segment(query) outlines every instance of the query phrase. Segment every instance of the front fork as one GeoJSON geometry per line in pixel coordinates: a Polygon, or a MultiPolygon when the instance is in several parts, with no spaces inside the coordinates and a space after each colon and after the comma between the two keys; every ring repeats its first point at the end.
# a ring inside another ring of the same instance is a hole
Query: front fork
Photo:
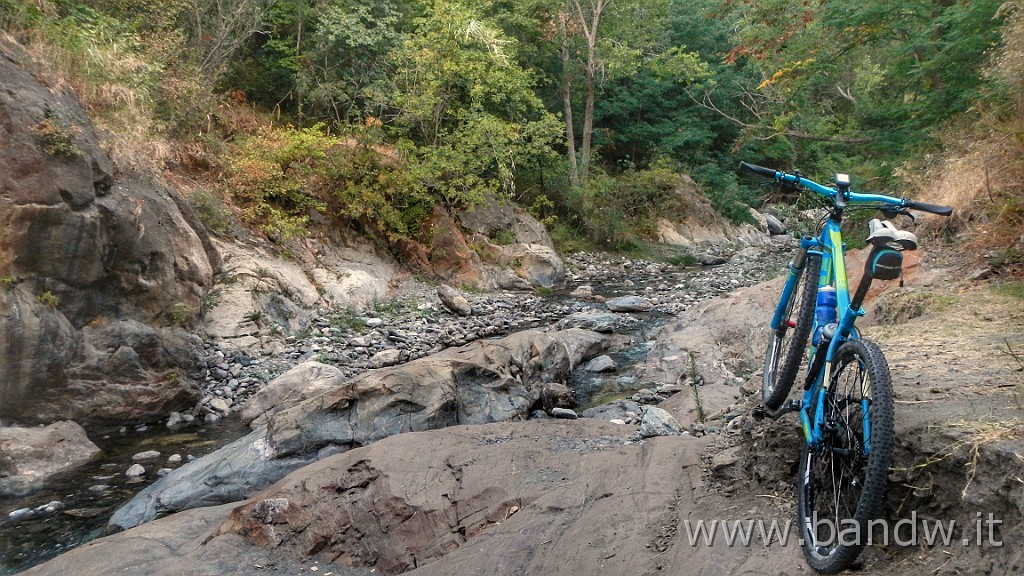
{"type": "Polygon", "coordinates": [[[806,261],[807,252],[805,247],[801,246],[796,252],[790,262],[788,275],[783,288],[783,293],[779,300],[770,325],[771,329],[774,331],[779,329],[784,321],[786,321],[790,306],[789,305],[796,289],[801,274],[802,274],[806,261]]]}

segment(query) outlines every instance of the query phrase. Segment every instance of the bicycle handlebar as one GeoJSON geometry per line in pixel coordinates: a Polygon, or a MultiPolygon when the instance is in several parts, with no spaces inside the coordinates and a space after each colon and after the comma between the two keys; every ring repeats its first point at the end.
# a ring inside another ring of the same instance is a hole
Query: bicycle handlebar
{"type": "Polygon", "coordinates": [[[953,208],[948,206],[937,205],[910,200],[905,200],[904,203],[905,207],[930,213],[944,216],[948,216],[952,214],[953,208]]]}
{"type": "Polygon", "coordinates": [[[772,169],[767,168],[757,165],[741,161],[739,167],[750,171],[767,177],[776,178],[776,171],[772,169]]]}
{"type": "MultiPolygon", "coordinates": [[[[947,216],[952,215],[953,207],[932,204],[906,199],[876,194],[868,194],[852,192],[847,189],[844,194],[844,200],[856,203],[867,203],[874,202],[892,205],[898,208],[913,209],[938,215],[947,216]]],[[[739,167],[782,183],[797,184],[830,199],[835,200],[838,193],[838,188],[824,186],[814,181],[796,174],[792,174],[741,161],[739,167]]]]}

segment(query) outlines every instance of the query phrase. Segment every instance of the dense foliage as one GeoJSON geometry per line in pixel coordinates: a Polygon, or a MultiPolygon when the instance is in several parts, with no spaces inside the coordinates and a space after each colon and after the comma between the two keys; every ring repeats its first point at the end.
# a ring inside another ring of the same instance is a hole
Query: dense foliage
{"type": "Polygon", "coordinates": [[[0,0],[0,24],[73,85],[128,157],[226,176],[224,192],[249,220],[277,239],[303,233],[312,213],[326,214],[388,242],[417,235],[419,225],[436,205],[465,206],[496,192],[518,201],[567,234],[618,247],[651,232],[655,219],[684,209],[674,194],[682,172],[694,176],[718,210],[736,221],[749,218],[746,206],[760,202],[758,187],[734,172],[738,158],[817,175],[848,170],[859,181],[892,188],[907,160],[936,150],[943,132],[1017,105],[1013,82],[987,71],[1017,4],[995,0],[915,0],[903,2],[816,0],[121,0],[0,0]]]}

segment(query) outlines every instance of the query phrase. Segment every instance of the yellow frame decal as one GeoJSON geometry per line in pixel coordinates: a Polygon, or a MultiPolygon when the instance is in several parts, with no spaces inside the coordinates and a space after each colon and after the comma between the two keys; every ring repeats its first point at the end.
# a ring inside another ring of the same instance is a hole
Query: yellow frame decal
{"type": "Polygon", "coordinates": [[[841,234],[839,230],[834,229],[830,231],[830,240],[833,266],[835,271],[835,279],[837,292],[848,292],[848,282],[845,267],[845,261],[842,246],[841,234]]]}

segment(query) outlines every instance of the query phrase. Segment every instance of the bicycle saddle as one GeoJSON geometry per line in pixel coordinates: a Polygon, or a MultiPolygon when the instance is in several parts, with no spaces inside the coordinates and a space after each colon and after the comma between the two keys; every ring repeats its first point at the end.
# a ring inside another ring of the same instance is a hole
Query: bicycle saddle
{"type": "Polygon", "coordinates": [[[872,219],[869,223],[870,234],[867,239],[867,241],[877,246],[882,246],[894,243],[901,247],[904,250],[915,250],[918,246],[918,241],[916,235],[908,231],[898,229],[892,223],[887,220],[872,219]]]}

